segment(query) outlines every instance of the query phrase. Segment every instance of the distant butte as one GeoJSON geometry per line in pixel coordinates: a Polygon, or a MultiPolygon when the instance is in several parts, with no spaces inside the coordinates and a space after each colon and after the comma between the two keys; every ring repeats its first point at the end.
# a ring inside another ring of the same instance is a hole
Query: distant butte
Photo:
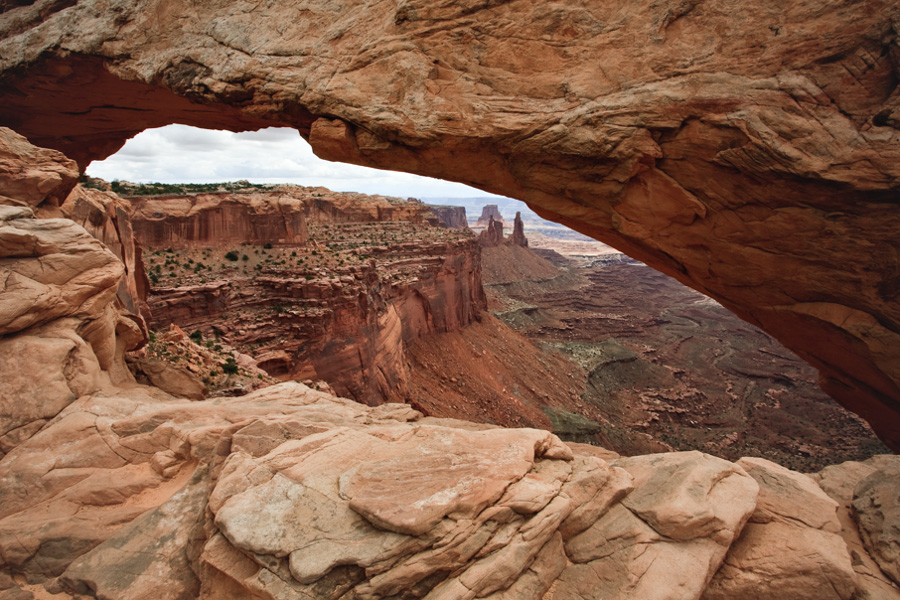
{"type": "Polygon", "coordinates": [[[475,227],[487,227],[490,221],[492,220],[502,224],[505,222],[499,210],[498,205],[488,204],[483,207],[482,212],[476,223],[475,227]]]}

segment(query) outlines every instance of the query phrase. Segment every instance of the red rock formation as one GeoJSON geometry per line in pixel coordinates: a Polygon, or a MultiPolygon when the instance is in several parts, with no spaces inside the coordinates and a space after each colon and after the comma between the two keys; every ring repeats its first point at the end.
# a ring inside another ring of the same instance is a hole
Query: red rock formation
{"type": "Polygon", "coordinates": [[[0,25],[0,119],[41,144],[63,150],[83,164],[108,155],[142,128],[175,122],[243,131],[277,123],[296,127],[322,158],[443,177],[528,202],[537,212],[595,237],[709,295],[746,320],[768,331],[820,370],[822,385],[836,398],[868,419],[894,448],[900,448],[900,267],[894,242],[900,222],[893,200],[900,181],[900,74],[895,28],[900,9],[893,0],[825,4],[812,0],[778,4],[641,0],[624,7],[612,2],[574,6],[536,2],[467,2],[438,5],[421,0],[365,5],[348,0],[310,5],[300,17],[279,2],[240,9],[220,0],[167,4],[164,12],[143,0],[130,0],[113,11],[97,11],[91,3],[9,4],[0,25]]]}
{"type": "Polygon", "coordinates": [[[503,244],[504,240],[503,227],[503,221],[495,221],[492,216],[489,219],[485,228],[479,235],[479,244],[483,247],[494,247],[503,244]]]}
{"type": "Polygon", "coordinates": [[[58,151],[35,147],[24,138],[4,127],[0,131],[0,202],[5,205],[20,206],[38,208],[48,216],[60,216],[57,210],[77,181],[78,175],[77,164],[58,151]]]}
{"type": "Polygon", "coordinates": [[[510,236],[505,242],[509,245],[514,245],[524,247],[528,247],[528,241],[524,233],[524,226],[521,217],[521,213],[517,211],[514,223],[513,231],[510,236]]]}
{"type": "MultiPolygon", "coordinates": [[[[230,344],[254,356],[265,371],[279,378],[325,380],[340,394],[373,405],[388,401],[403,401],[409,398],[406,348],[414,340],[427,333],[455,331],[479,318],[486,305],[481,279],[479,248],[471,235],[404,223],[381,223],[382,209],[368,214],[372,221],[345,221],[366,216],[362,209],[374,200],[362,196],[362,208],[353,205],[357,197],[331,193],[331,202],[317,197],[311,205],[317,223],[311,227],[311,243],[307,246],[264,247],[217,245],[209,249],[210,240],[185,240],[186,246],[208,246],[188,253],[151,246],[150,266],[159,282],[148,298],[154,329],[176,324],[187,330],[219,331],[230,344]],[[183,275],[174,286],[168,283],[179,268],[183,275]],[[221,258],[235,247],[234,262],[221,258]],[[167,272],[159,266],[164,258],[167,272]],[[182,267],[193,264],[193,272],[182,267]]],[[[419,222],[426,208],[415,211],[404,209],[400,212],[419,222]]],[[[186,230],[199,230],[188,218],[178,217],[186,230]]]]}
{"type": "Polygon", "coordinates": [[[476,227],[489,227],[489,222],[493,220],[502,224],[505,223],[503,218],[500,213],[497,205],[485,205],[482,210],[482,213],[476,223],[476,227]]]}
{"type": "Polygon", "coordinates": [[[459,206],[428,205],[428,208],[436,215],[439,226],[456,229],[467,229],[468,225],[465,207],[459,206]]]}
{"type": "Polygon", "coordinates": [[[517,212],[513,231],[508,238],[505,238],[503,232],[504,225],[502,221],[495,221],[492,215],[489,217],[486,228],[479,235],[479,242],[482,247],[487,248],[497,247],[504,244],[524,247],[528,247],[528,241],[524,234],[524,228],[520,213],[521,212],[517,212]]]}
{"type": "MultiPolygon", "coordinates": [[[[140,345],[145,339],[141,318],[122,309],[117,297],[128,300],[128,286],[124,284],[124,267],[120,259],[76,222],[65,218],[35,218],[35,214],[60,214],[60,203],[78,179],[73,163],[56,153],[37,149],[9,130],[0,127],[0,151],[9,173],[23,175],[7,185],[0,176],[0,323],[0,457],[41,429],[45,424],[78,397],[132,381],[124,362],[124,352],[140,345]]],[[[98,233],[109,224],[107,212],[97,212],[92,224],[98,233]]],[[[116,243],[128,239],[114,234],[116,243]]]]}
{"type": "Polygon", "coordinates": [[[63,214],[82,226],[94,237],[99,240],[116,255],[125,266],[125,275],[119,284],[117,299],[125,310],[135,315],[140,315],[145,309],[143,302],[146,297],[149,282],[143,268],[140,244],[136,242],[129,213],[131,205],[112,193],[83,187],[78,185],[69,194],[61,208],[63,214]]]}
{"type": "Polygon", "coordinates": [[[843,510],[845,491],[879,467],[897,469],[896,456],[844,464],[817,475],[833,499],[811,478],[757,458],[733,463],[696,452],[621,458],[599,448],[565,445],[549,432],[532,429],[507,430],[447,419],[424,418],[406,405],[390,404],[371,409],[288,381],[241,397],[187,403],[146,387],[85,396],[0,462],[0,586],[8,598],[51,595],[136,600],[143,598],[410,598],[542,600],[552,588],[553,600],[770,597],[803,600],[898,599],[900,589],[874,566],[874,549],[843,510]]]}
{"type": "Polygon", "coordinates": [[[306,219],[303,200],[289,189],[279,192],[248,192],[166,197],[130,197],[132,224],[142,244],[148,247],[172,247],[183,248],[246,243],[259,244],[264,243],[302,245],[307,242],[306,219]]]}
{"type": "MultiPolygon", "coordinates": [[[[533,429],[508,430],[448,419],[426,418],[406,405],[386,404],[373,409],[290,381],[238,397],[191,402],[150,387],[109,385],[122,350],[141,335],[113,305],[124,268],[116,256],[71,219],[34,219],[25,199],[41,192],[32,190],[0,207],[0,278],[0,417],[0,591],[4,598],[234,598],[367,598],[537,600],[612,599],[787,597],[803,600],[897,599],[897,497],[898,457],[889,456],[831,467],[811,478],[757,458],[731,462],[696,452],[621,458],[601,448],[564,444],[549,432],[533,429]]],[[[370,249],[381,257],[392,250],[370,249]]]]}

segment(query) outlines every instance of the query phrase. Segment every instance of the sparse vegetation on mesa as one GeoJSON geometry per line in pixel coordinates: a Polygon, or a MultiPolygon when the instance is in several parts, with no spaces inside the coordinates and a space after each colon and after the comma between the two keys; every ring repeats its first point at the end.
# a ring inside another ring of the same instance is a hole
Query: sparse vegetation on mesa
{"type": "Polygon", "coordinates": [[[143,353],[145,358],[162,361],[177,367],[182,367],[197,375],[212,392],[237,386],[247,388],[275,381],[258,370],[251,370],[238,366],[233,349],[221,338],[217,330],[205,333],[194,329],[186,339],[167,330],[159,331],[150,330],[148,344],[143,353]]]}
{"type": "Polygon", "coordinates": [[[309,242],[304,246],[274,246],[270,242],[260,245],[244,244],[229,248],[180,249],[171,247],[150,249],[144,254],[145,268],[152,286],[168,288],[267,275],[297,278],[307,281],[338,278],[364,267],[368,267],[375,261],[381,278],[395,284],[415,278],[416,270],[403,263],[422,254],[422,246],[471,242],[475,239],[470,231],[439,228],[402,221],[389,222],[315,223],[309,225],[309,242]]]}
{"type": "MultiPolygon", "coordinates": [[[[178,195],[206,193],[232,192],[246,190],[268,190],[273,188],[275,184],[254,184],[244,180],[232,182],[225,182],[202,184],[191,183],[177,184],[154,183],[138,184],[113,180],[110,184],[110,190],[124,197],[130,197],[154,195],[178,195]]],[[[85,183],[90,187],[90,182],[85,183]]]]}

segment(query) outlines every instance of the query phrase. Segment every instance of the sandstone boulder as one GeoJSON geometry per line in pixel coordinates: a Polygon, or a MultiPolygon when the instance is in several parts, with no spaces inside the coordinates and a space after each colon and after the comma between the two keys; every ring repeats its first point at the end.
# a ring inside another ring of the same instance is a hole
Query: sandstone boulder
{"type": "Polygon", "coordinates": [[[842,529],[836,515],[837,503],[826,495],[809,477],[796,473],[763,459],[745,458],[736,463],[759,483],[760,494],[757,507],[741,536],[729,551],[724,564],[718,571],[703,596],[703,600],[721,600],[733,598],[757,599],[776,597],[816,600],[832,599],[850,600],[857,590],[856,579],[847,547],[838,532],[842,529]]]}
{"type": "Polygon", "coordinates": [[[141,245],[136,238],[129,213],[130,207],[127,202],[112,193],[84,187],[78,185],[71,191],[61,208],[62,214],[79,224],[94,237],[99,240],[123,262],[125,272],[117,291],[117,300],[124,309],[134,315],[146,314],[148,309],[143,305],[149,283],[143,267],[141,245]]]}
{"type": "Polygon", "coordinates": [[[842,528],[841,533],[850,553],[853,568],[857,575],[858,597],[862,600],[900,600],[900,588],[887,576],[870,554],[861,536],[852,506],[856,486],[864,479],[881,468],[896,465],[897,458],[893,456],[883,455],[874,457],[863,462],[851,461],[827,467],[820,472],[811,476],[824,491],[839,504],[838,515],[842,528]]]}
{"type": "Polygon", "coordinates": [[[566,541],[566,554],[573,563],[562,572],[556,594],[562,598],[606,599],[613,598],[668,599],[699,598],[756,505],[757,484],[738,467],[726,461],[696,452],[619,459],[613,463],[633,476],[634,490],[597,519],[589,528],[566,541]]]}
{"type": "Polygon", "coordinates": [[[151,359],[135,359],[131,364],[139,378],[143,377],[152,385],[174,396],[188,399],[197,400],[205,398],[209,392],[207,387],[194,373],[183,367],[175,365],[163,360],[151,359]]]}
{"type": "Polygon", "coordinates": [[[75,332],[78,321],[74,319],[59,320],[48,326],[33,328],[24,334],[0,339],[0,451],[7,452],[54,417],[65,407],[80,396],[97,391],[110,384],[109,377],[104,374],[95,354],[85,340],[75,332]]]}
{"type": "Polygon", "coordinates": [[[44,208],[59,207],[78,180],[79,171],[76,163],[58,151],[35,147],[27,139],[5,127],[0,127],[0,204],[11,204],[35,208],[44,204],[44,208]]]}
{"type": "Polygon", "coordinates": [[[900,461],[894,460],[892,464],[879,468],[859,482],[854,491],[852,506],[864,541],[869,552],[884,572],[896,583],[900,584],[900,461]]]}
{"type": "Polygon", "coordinates": [[[0,258],[4,259],[0,269],[0,277],[5,283],[4,292],[0,297],[0,335],[12,333],[62,317],[97,318],[114,299],[119,281],[123,274],[123,264],[100,242],[91,236],[81,227],[68,219],[37,219],[20,217],[4,220],[0,225],[0,258]]]}
{"type": "MultiPolygon", "coordinates": [[[[0,189],[1,193],[14,195],[22,206],[0,205],[0,280],[3,284],[0,300],[0,452],[7,452],[32,435],[77,397],[132,379],[124,364],[124,352],[140,344],[144,339],[141,318],[125,314],[114,307],[116,293],[123,275],[123,264],[100,242],[73,221],[61,218],[35,219],[31,204],[39,204],[50,190],[48,181],[54,182],[53,193],[61,193],[60,180],[74,186],[74,178],[60,177],[47,165],[54,162],[71,169],[56,152],[47,157],[21,139],[13,138],[16,163],[7,155],[7,162],[25,168],[29,160],[37,161],[35,172],[52,171],[49,179],[33,178],[20,180],[21,185],[0,189]]],[[[0,131],[0,139],[9,146],[9,132],[0,131]]]]}

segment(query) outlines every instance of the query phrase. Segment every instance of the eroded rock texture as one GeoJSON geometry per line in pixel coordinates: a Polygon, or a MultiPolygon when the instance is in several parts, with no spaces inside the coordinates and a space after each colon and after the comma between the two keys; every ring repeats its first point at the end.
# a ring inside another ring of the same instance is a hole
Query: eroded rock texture
{"type": "Polygon", "coordinates": [[[147,248],[153,285],[147,298],[151,326],[159,330],[173,324],[219,337],[257,358],[259,365],[275,378],[328,381],[340,395],[370,404],[409,399],[409,344],[425,334],[456,331],[478,320],[486,307],[477,242],[473,236],[427,225],[434,217],[425,205],[396,198],[332,192],[326,189],[283,186],[275,190],[230,194],[134,199],[133,221],[136,235],[147,248]],[[289,220],[303,236],[278,236],[289,220]],[[174,270],[186,266],[197,268],[177,278],[174,270]]]}
{"type": "MultiPolygon", "coordinates": [[[[60,205],[75,184],[77,173],[70,161],[54,152],[40,151],[6,128],[0,128],[0,153],[5,164],[4,179],[9,173],[20,178],[0,181],[0,370],[0,457],[43,427],[50,419],[78,397],[132,380],[124,361],[124,352],[144,342],[143,322],[139,316],[129,313],[120,297],[128,298],[123,261],[99,240],[70,218],[35,218],[35,214],[63,214],[60,205]]],[[[101,230],[105,214],[92,223],[101,230]]]]}
{"type": "Polygon", "coordinates": [[[468,229],[468,224],[465,207],[459,206],[428,205],[429,210],[434,214],[437,219],[439,226],[456,229],[468,229]]]}
{"type": "MultiPolygon", "coordinates": [[[[176,399],[150,387],[87,395],[63,410],[51,423],[0,461],[0,570],[23,585],[105,598],[306,598],[361,599],[394,598],[526,600],[757,598],[775,597],[848,598],[858,590],[856,575],[835,514],[837,505],[809,478],[758,459],[733,463],[696,452],[643,456],[607,462],[594,451],[573,450],[545,430],[501,428],[425,417],[405,405],[387,404],[372,409],[289,381],[241,397],[193,402],[176,399]]],[[[878,598],[900,599],[899,591],[886,581],[878,598]]],[[[857,535],[851,521],[842,527],[857,535]]]]}
{"type": "Polygon", "coordinates": [[[308,239],[305,215],[302,200],[289,193],[274,193],[260,194],[247,193],[233,194],[198,194],[189,196],[137,198],[130,198],[131,218],[137,236],[144,247],[205,247],[243,243],[260,244],[268,242],[303,245],[308,239]]]}
{"type": "Polygon", "coordinates": [[[111,8],[98,0],[74,3],[5,5],[0,21],[0,120],[39,144],[62,150],[82,164],[108,155],[143,128],[175,122],[240,130],[279,123],[296,127],[324,158],[443,177],[523,200],[543,214],[607,242],[711,296],[742,317],[770,332],[820,370],[826,391],[867,418],[889,444],[900,448],[900,257],[895,236],[900,218],[894,201],[900,173],[900,107],[897,32],[900,8],[891,0],[735,4],[725,0],[642,0],[631,4],[512,1],[439,4],[418,0],[364,4],[350,0],[294,6],[208,0],[190,4],[127,0],[111,8]]]}
{"type": "MultiPolygon", "coordinates": [[[[732,462],[695,452],[614,459],[608,451],[587,446],[567,445],[545,430],[499,428],[448,419],[425,418],[406,404],[385,404],[372,408],[288,381],[235,398],[190,401],[132,383],[122,365],[122,353],[144,341],[140,321],[122,308],[127,262],[136,260],[114,197],[83,192],[57,188],[61,171],[26,157],[31,185],[0,187],[0,427],[0,592],[4,598],[226,599],[231,598],[281,599],[572,600],[698,600],[724,597],[899,598],[896,576],[898,458],[884,455],[867,463],[839,465],[815,480],[756,458],[732,462]],[[59,212],[72,218],[34,218],[59,212]],[[847,515],[851,502],[859,527],[847,515]]],[[[31,148],[8,130],[0,130],[6,148],[31,148]]]]}

